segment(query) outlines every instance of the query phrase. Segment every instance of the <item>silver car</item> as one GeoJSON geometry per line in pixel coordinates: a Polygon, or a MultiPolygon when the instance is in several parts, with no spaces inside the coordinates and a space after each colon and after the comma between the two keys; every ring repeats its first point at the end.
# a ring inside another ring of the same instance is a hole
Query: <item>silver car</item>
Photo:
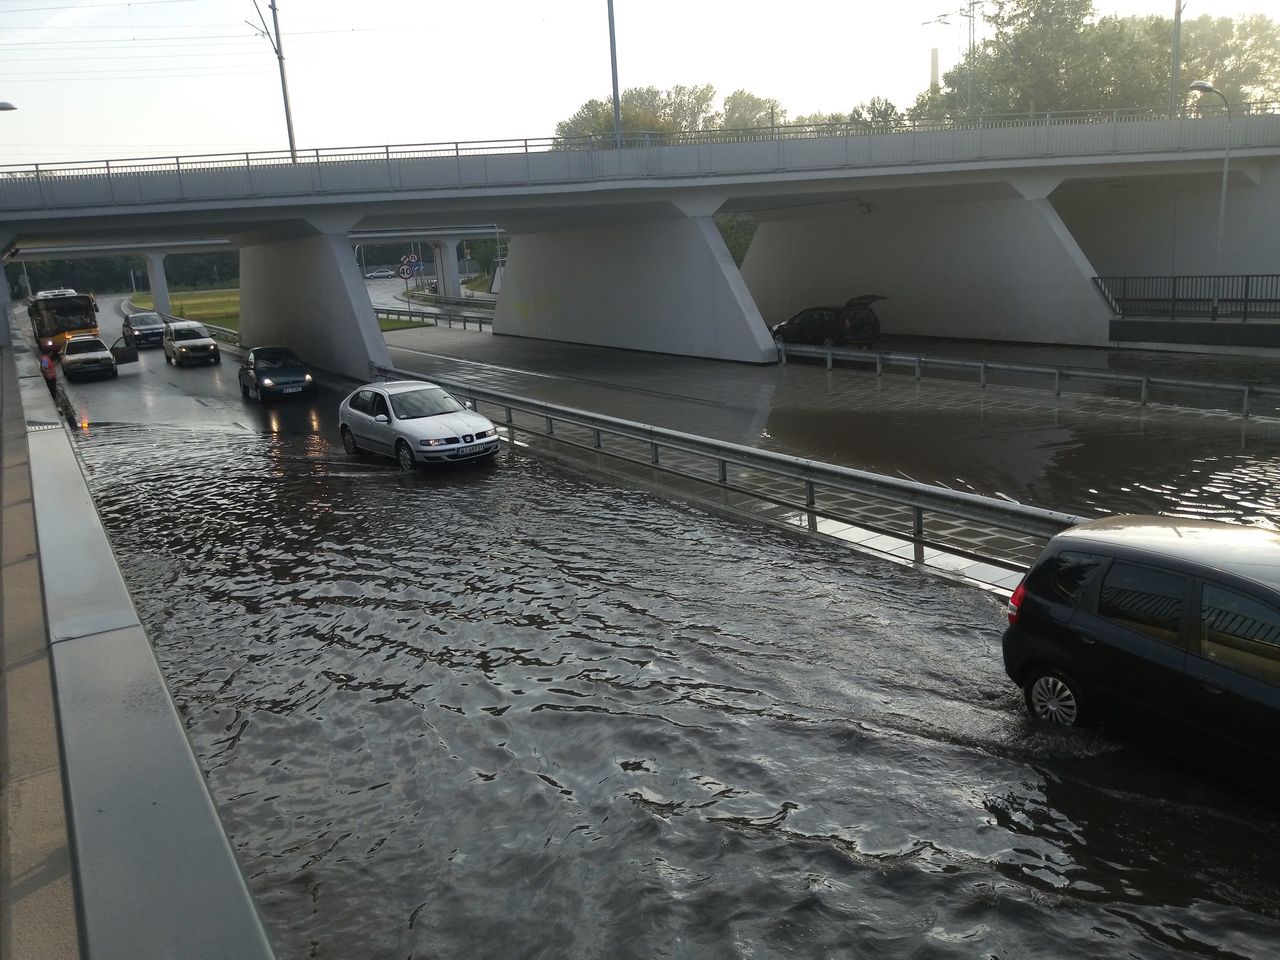
{"type": "Polygon", "coordinates": [[[339,411],[340,431],[344,449],[350,456],[365,451],[394,457],[402,470],[411,470],[416,463],[470,460],[494,456],[499,448],[498,431],[490,420],[472,410],[436,384],[419,381],[398,381],[365,384],[342,401],[339,411]]]}

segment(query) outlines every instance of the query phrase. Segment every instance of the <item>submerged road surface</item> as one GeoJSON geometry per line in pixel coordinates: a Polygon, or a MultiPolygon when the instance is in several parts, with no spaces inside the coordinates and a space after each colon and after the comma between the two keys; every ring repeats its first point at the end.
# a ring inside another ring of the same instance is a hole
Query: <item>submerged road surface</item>
{"type": "Polygon", "coordinates": [[[489,466],[398,474],[388,462],[344,458],[336,439],[336,395],[264,408],[239,399],[231,358],[220,367],[172,371],[155,350],[117,380],[71,387],[85,427],[77,434],[93,492],[223,818],[282,958],[1266,957],[1280,940],[1280,831],[1274,806],[1152,752],[1100,734],[1058,735],[1028,722],[999,665],[1002,606],[991,596],[837,548],[722,518],[516,454],[489,466]]]}

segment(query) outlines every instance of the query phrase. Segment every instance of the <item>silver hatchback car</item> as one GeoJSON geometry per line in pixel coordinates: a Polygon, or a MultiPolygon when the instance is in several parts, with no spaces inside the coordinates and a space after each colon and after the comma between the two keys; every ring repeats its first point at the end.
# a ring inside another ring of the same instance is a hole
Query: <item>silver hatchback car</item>
{"type": "Polygon", "coordinates": [[[436,384],[420,381],[398,381],[365,384],[342,401],[339,410],[340,431],[344,449],[350,456],[365,451],[394,457],[402,470],[411,470],[417,463],[471,460],[493,457],[498,451],[500,443],[497,429],[489,419],[475,412],[436,384]]]}

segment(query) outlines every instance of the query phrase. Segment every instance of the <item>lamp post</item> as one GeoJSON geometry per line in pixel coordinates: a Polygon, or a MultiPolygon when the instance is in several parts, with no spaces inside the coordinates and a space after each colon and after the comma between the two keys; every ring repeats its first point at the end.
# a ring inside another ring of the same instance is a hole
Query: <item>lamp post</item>
{"type": "Polygon", "coordinates": [[[1227,119],[1222,180],[1221,185],[1216,247],[1215,270],[1216,278],[1210,319],[1216,321],[1218,317],[1222,277],[1222,252],[1231,140],[1231,113],[1229,103],[1225,95],[1208,81],[1198,80],[1190,84],[1189,90],[1203,94],[1211,93],[1221,97],[1226,111],[1227,119]]]}
{"type": "Polygon", "coordinates": [[[608,11],[610,46],[612,75],[615,143],[619,150],[622,146],[622,131],[616,50],[615,28],[613,0],[608,0],[608,11]]]}

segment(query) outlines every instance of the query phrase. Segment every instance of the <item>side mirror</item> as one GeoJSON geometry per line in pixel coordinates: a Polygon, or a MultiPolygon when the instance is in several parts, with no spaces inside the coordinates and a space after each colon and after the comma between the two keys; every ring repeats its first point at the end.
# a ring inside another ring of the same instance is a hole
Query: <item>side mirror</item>
{"type": "Polygon", "coordinates": [[[382,423],[389,423],[389,417],[384,414],[379,414],[375,416],[375,422],[382,423]]]}

